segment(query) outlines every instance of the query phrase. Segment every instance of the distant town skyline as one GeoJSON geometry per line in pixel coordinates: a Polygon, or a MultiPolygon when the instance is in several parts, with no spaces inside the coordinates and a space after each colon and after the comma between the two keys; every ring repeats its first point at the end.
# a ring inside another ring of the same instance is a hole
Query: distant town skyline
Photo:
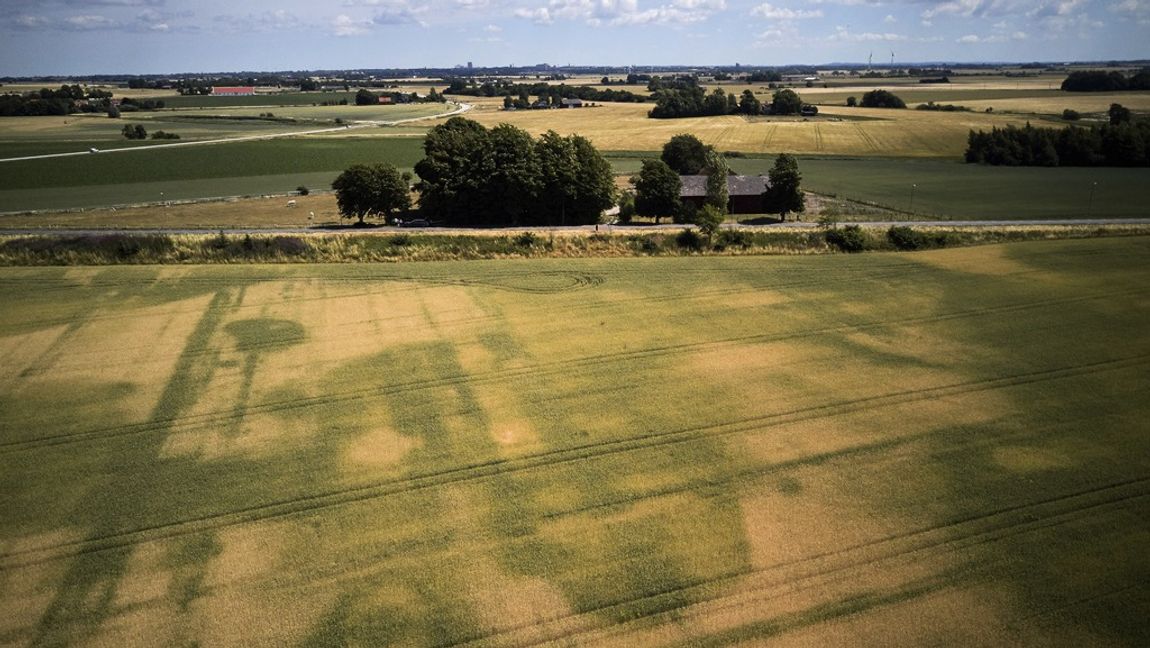
{"type": "Polygon", "coordinates": [[[165,74],[251,70],[291,70],[476,66],[583,65],[764,65],[874,62],[875,67],[927,61],[1052,61],[1150,58],[1150,0],[777,0],[770,2],[730,0],[347,0],[308,2],[299,0],[0,0],[0,76],[115,74],[165,74]]]}

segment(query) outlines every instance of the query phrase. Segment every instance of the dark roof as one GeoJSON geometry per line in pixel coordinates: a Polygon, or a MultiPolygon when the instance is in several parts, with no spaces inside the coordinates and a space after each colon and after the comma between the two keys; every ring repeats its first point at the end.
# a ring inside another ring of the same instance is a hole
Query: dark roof
{"type": "MultiPolygon", "coordinates": [[[[761,195],[769,185],[769,179],[766,175],[753,176],[731,175],[727,177],[728,194],[732,196],[749,195],[761,195]]],[[[708,175],[685,175],[680,177],[682,184],[680,197],[706,196],[706,183],[708,175]]]]}

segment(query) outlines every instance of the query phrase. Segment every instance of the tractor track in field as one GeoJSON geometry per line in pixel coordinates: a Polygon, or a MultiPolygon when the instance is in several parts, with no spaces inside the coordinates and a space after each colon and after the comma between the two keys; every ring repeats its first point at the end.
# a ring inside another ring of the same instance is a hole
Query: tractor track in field
{"type": "MultiPolygon", "coordinates": [[[[608,303],[591,302],[565,305],[565,312],[599,309],[606,307],[629,307],[639,304],[655,304],[675,301],[709,299],[717,297],[756,294],[766,291],[783,291],[821,286],[828,281],[827,274],[816,278],[743,286],[733,286],[703,291],[688,291],[658,295],[621,298],[608,303]]],[[[290,277],[262,277],[249,280],[237,279],[234,283],[206,280],[174,279],[169,281],[176,285],[199,284],[213,288],[241,287],[252,284],[283,282],[287,280],[310,281],[325,285],[335,285],[370,282],[412,282],[404,291],[423,289],[424,284],[487,287],[494,287],[495,282],[473,283],[467,281],[429,280],[419,277],[400,277],[392,276],[345,278],[294,276],[290,277]]],[[[58,289],[95,288],[116,288],[127,285],[161,288],[165,280],[143,279],[136,281],[113,281],[85,284],[70,283],[62,285],[63,280],[50,280],[25,282],[0,280],[0,288],[6,284],[21,287],[35,286],[37,293],[58,289]]],[[[899,264],[877,267],[878,272],[868,272],[865,281],[883,281],[894,278],[906,278],[907,265],[899,264]]],[[[38,320],[21,320],[21,328],[41,328],[74,324],[74,317],[65,316],[38,320]]],[[[138,316],[134,311],[89,315],[84,322],[99,322],[134,318],[138,316]]],[[[606,283],[606,277],[588,274],[582,279],[574,279],[578,285],[569,289],[576,290],[600,286],[606,283]]],[[[474,324],[499,319],[494,314],[448,321],[446,325],[474,324]]],[[[330,298],[325,296],[286,298],[278,302],[282,304],[302,303],[330,298]]],[[[529,315],[539,312],[551,312],[553,308],[548,305],[522,308],[519,312],[529,315]]],[[[379,295],[380,291],[370,290],[365,292],[342,294],[339,298],[379,295]]],[[[1041,270],[1024,270],[999,275],[1009,277],[1041,273],[1041,270]]],[[[198,310],[189,309],[168,311],[174,314],[196,314],[198,310]]],[[[398,316],[376,320],[380,322],[406,319],[411,316],[398,316]]],[[[253,308],[257,305],[241,306],[237,308],[253,308]]]]}
{"type": "MultiPolygon", "coordinates": [[[[464,374],[358,389],[287,401],[276,401],[234,410],[163,419],[16,441],[0,442],[0,456],[75,443],[92,442],[123,436],[223,424],[254,414],[276,413],[367,399],[373,399],[398,395],[420,390],[448,387],[463,384],[476,384],[572,373],[608,364],[626,362],[754,343],[772,343],[849,332],[918,324],[924,324],[1050,307],[1150,292],[1150,288],[1002,305],[891,320],[840,325],[790,333],[766,333],[616,352],[471,374],[464,374]]],[[[217,353],[219,349],[209,349],[188,357],[217,353]]],[[[280,342],[272,342],[264,346],[275,346],[280,342]]]]}
{"type": "Polygon", "coordinates": [[[441,470],[276,501],[74,541],[46,545],[0,555],[0,571],[65,558],[74,555],[108,550],[265,520],[307,514],[326,509],[411,492],[503,476],[706,439],[758,432],[783,425],[922,401],[1095,374],[1141,366],[1150,362],[1150,354],[1136,356],[911,390],[907,390],[745,418],[711,425],[656,432],[584,445],[547,451],[525,456],[451,467],[441,470]]]}
{"type": "Polygon", "coordinates": [[[566,640],[580,643],[579,636],[594,634],[617,636],[660,616],[673,615],[681,621],[684,614],[705,614],[753,605],[762,610],[762,602],[795,595],[796,590],[820,588],[848,582],[851,572],[904,562],[922,562],[969,549],[977,546],[1064,525],[1088,514],[1106,514],[1113,508],[1150,496],[1150,477],[1141,477],[1096,486],[1039,500],[1007,506],[877,538],[873,540],[760,568],[736,571],[643,596],[628,598],[572,613],[504,629],[491,634],[446,644],[451,646],[486,645],[525,647],[566,640]],[[640,603],[655,604],[657,611],[631,616],[624,623],[611,623],[611,612],[621,612],[640,603]],[[737,590],[710,596],[706,595],[720,588],[737,590]],[[531,638],[516,638],[517,633],[529,633],[531,638]],[[683,597],[694,598],[684,604],[683,597]],[[656,605],[663,599],[668,605],[656,605]]]}

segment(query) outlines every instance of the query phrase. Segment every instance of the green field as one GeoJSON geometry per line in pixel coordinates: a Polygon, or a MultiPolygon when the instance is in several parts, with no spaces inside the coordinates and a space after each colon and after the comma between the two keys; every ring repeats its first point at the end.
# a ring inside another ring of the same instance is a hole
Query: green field
{"type": "MultiPolygon", "coordinates": [[[[1146,183],[1147,170],[1135,168],[1081,168],[995,167],[944,160],[802,157],[800,161],[803,188],[811,191],[874,204],[905,213],[901,216],[929,219],[1013,220],[1083,218],[1150,218],[1150,184],[1146,183]]],[[[774,157],[728,158],[730,169],[741,174],[766,174],[774,163],[774,157]]],[[[642,157],[658,157],[658,153],[629,152],[609,158],[617,174],[638,174],[642,157]]]]}
{"type": "Polygon", "coordinates": [[[0,211],[65,208],[159,201],[161,190],[167,200],[293,191],[298,185],[325,187],[346,167],[356,163],[390,162],[404,168],[411,168],[422,156],[422,140],[414,138],[331,138],[315,139],[292,138],[274,140],[169,148],[127,153],[111,153],[4,163],[0,177],[0,211]]]}
{"type": "Polygon", "coordinates": [[[565,260],[406,264],[0,268],[0,643],[8,645],[528,645],[723,645],[772,639],[798,645],[1146,645],[1150,640],[1150,445],[1148,417],[1150,238],[1128,238],[1014,244],[922,253],[851,256],[565,260]]]}
{"type": "Polygon", "coordinates": [[[250,106],[308,106],[325,102],[338,102],[342,99],[354,104],[356,91],[349,92],[289,92],[273,94],[260,94],[249,96],[225,96],[181,95],[160,97],[165,103],[165,108],[212,108],[250,106]]]}

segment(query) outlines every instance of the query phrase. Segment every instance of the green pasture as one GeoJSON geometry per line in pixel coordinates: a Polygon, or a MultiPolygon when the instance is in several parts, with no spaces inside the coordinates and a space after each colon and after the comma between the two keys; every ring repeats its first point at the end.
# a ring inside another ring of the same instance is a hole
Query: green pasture
{"type": "Polygon", "coordinates": [[[552,260],[403,264],[0,268],[0,642],[13,645],[588,645],[719,645],[776,640],[823,645],[864,637],[878,645],[993,644],[1145,645],[1149,640],[1150,445],[1145,385],[1150,363],[1148,237],[1024,243],[919,253],[781,257],[552,260]]]}
{"type": "Polygon", "coordinates": [[[302,92],[264,93],[248,96],[179,95],[159,97],[165,102],[165,108],[216,108],[250,106],[310,106],[327,102],[339,103],[342,99],[354,105],[356,91],[340,92],[302,92]]]}
{"type": "Polygon", "coordinates": [[[258,194],[269,191],[267,180],[280,191],[290,191],[300,184],[316,186],[319,174],[329,183],[340,171],[355,163],[391,162],[402,168],[411,168],[422,156],[422,141],[415,138],[376,138],[318,139],[290,138],[284,139],[168,148],[125,153],[105,153],[71,157],[0,163],[4,172],[0,177],[0,211],[68,208],[160,200],[159,190],[169,199],[258,194]]]}
{"type": "MultiPolygon", "coordinates": [[[[799,163],[803,187],[808,190],[847,199],[866,202],[902,212],[909,218],[967,220],[1004,220],[1092,218],[1150,218],[1150,185],[1146,181],[1146,169],[1128,168],[1079,168],[997,167],[966,164],[958,161],[875,158],[835,158],[801,157],[799,163]]],[[[774,156],[727,159],[730,169],[741,174],[766,174],[774,164],[774,156]]],[[[643,156],[658,157],[658,153],[629,152],[608,157],[617,174],[638,174],[643,156]]]]}

